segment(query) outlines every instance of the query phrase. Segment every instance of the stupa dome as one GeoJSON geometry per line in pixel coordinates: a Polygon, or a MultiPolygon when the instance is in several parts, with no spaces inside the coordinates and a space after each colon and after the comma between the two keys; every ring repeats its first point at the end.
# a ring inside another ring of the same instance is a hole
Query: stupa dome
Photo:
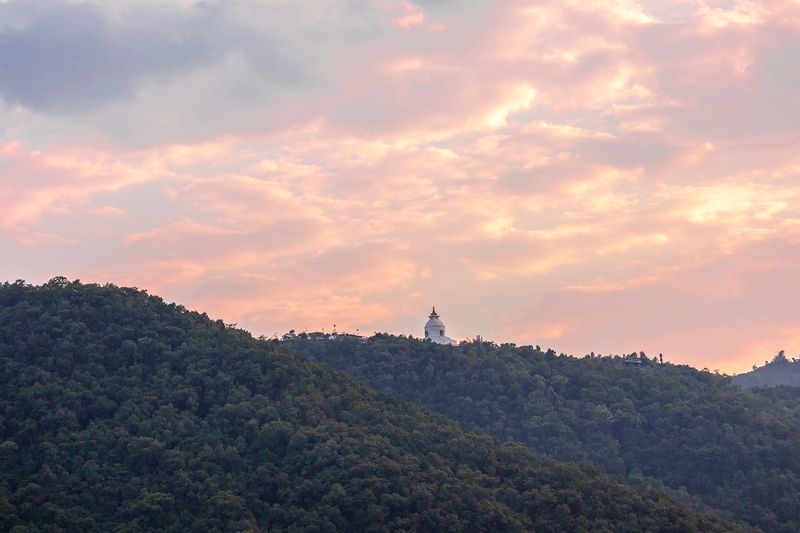
{"type": "Polygon", "coordinates": [[[434,306],[427,322],[426,323],[424,329],[424,335],[425,339],[441,344],[449,344],[453,345],[458,343],[446,336],[445,331],[445,326],[436,311],[434,306]]]}

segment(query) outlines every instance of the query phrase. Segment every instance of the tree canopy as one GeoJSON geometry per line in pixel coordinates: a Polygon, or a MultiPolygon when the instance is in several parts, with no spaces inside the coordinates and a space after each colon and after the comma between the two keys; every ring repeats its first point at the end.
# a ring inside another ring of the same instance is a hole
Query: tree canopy
{"type": "Polygon", "coordinates": [[[520,442],[535,451],[559,460],[591,463],[634,484],[665,488],[687,504],[711,506],[734,518],[769,531],[796,531],[800,522],[800,389],[789,388],[773,391],[749,391],[731,382],[730,378],[671,364],[662,364],[642,353],[621,357],[572,357],[536,347],[474,341],[455,347],[441,346],[416,339],[381,334],[361,342],[344,339],[335,342],[298,337],[288,342],[292,348],[344,372],[380,391],[394,394],[505,441],[520,442]]]}
{"type": "Polygon", "coordinates": [[[462,530],[610,531],[722,531],[734,529],[713,515],[692,510],[656,489],[630,487],[591,468],[539,458],[521,445],[498,444],[493,438],[464,431],[458,424],[366,387],[327,367],[309,362],[273,342],[254,340],[249,334],[135,289],[82,284],[57,278],[38,288],[21,282],[0,285],[0,525],[1,531],[216,531],[277,530],[307,531],[462,530]]]}

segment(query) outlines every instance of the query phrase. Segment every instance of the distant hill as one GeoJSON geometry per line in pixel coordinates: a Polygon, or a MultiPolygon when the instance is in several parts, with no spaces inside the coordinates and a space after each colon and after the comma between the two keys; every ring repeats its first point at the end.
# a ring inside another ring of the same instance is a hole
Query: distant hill
{"type": "Polygon", "coordinates": [[[273,342],[257,341],[248,334],[134,289],[81,284],[57,278],[38,288],[15,282],[0,287],[0,531],[328,531],[506,531],[733,531],[714,516],[691,510],[658,491],[627,486],[590,468],[539,459],[524,447],[498,444],[490,437],[465,432],[457,424],[362,386],[340,373],[294,355],[273,342]]]}
{"type": "Polygon", "coordinates": [[[732,378],[733,382],[748,388],[759,387],[772,387],[784,385],[795,386],[800,386],[800,361],[794,360],[789,362],[782,350],[771,362],[767,362],[764,366],[757,368],[750,372],[737,375],[732,378]]]}
{"type": "Polygon", "coordinates": [[[478,341],[448,348],[412,338],[378,335],[364,342],[315,340],[300,337],[288,342],[293,348],[346,373],[380,391],[392,393],[504,440],[522,443],[537,452],[560,460],[589,462],[636,485],[664,486],[688,503],[695,499],[766,531],[800,531],[800,390],[747,391],[728,378],[682,366],[663,364],[640,353],[626,357],[570,357],[528,346],[500,345],[478,341]]]}

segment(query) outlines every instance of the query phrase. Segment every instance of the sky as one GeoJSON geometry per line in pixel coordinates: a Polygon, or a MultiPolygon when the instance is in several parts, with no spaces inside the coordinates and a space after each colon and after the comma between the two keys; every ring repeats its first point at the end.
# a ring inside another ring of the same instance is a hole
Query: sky
{"type": "Polygon", "coordinates": [[[431,306],[435,304],[450,337],[538,345],[571,354],[663,353],[665,360],[730,373],[744,372],[785,348],[788,356],[800,355],[800,0],[718,1],[547,0],[535,2],[463,0],[204,0],[0,0],[0,280],[41,283],[55,276],[138,287],[262,336],[309,329],[421,335],[431,306]]]}

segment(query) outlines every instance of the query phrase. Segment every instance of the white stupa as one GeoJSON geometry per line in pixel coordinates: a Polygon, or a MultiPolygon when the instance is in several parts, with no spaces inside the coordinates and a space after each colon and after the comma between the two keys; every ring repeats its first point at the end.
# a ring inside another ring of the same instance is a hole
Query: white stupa
{"type": "Polygon", "coordinates": [[[435,307],[434,306],[424,329],[424,335],[425,339],[440,344],[458,345],[458,343],[445,335],[445,326],[436,312],[435,307]]]}

